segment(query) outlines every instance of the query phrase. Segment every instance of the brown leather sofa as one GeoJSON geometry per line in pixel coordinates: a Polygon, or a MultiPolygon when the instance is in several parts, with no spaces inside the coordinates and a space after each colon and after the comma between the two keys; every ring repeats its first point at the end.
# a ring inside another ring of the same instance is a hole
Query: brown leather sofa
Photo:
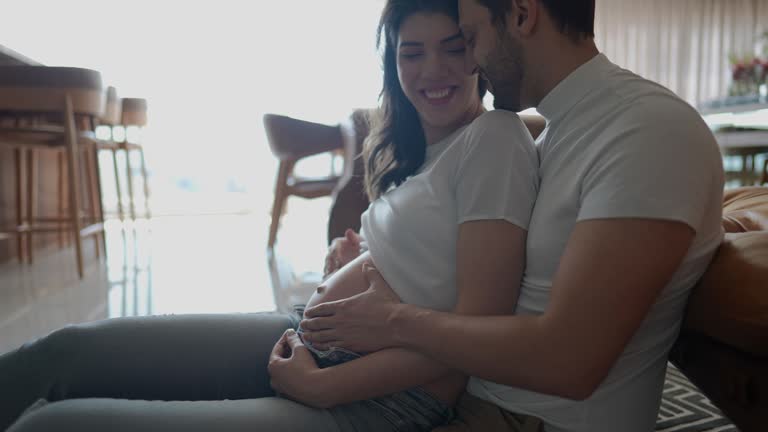
{"type": "Polygon", "coordinates": [[[726,236],[713,261],[690,298],[683,328],[669,359],[743,431],[768,431],[768,187],[751,187],[727,190],[724,197],[723,220],[726,236]]]}
{"type": "MultiPolygon", "coordinates": [[[[727,190],[724,197],[723,224],[727,234],[710,267],[692,293],[680,337],[671,351],[670,360],[719,408],[744,432],[768,431],[768,187],[752,187],[727,190]]],[[[353,175],[341,182],[336,192],[329,223],[329,240],[342,236],[346,228],[359,229],[360,214],[367,208],[368,201],[362,189],[363,163],[360,157],[355,162],[353,175]]],[[[368,132],[367,110],[358,110],[353,115],[359,151],[368,132]]],[[[533,136],[538,136],[544,124],[532,118],[528,123],[533,136]]]]}

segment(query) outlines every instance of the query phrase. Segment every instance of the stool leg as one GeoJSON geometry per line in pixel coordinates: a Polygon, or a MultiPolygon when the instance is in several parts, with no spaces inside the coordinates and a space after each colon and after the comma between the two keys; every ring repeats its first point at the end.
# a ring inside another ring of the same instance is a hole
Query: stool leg
{"type": "MultiPolygon", "coordinates": [[[[97,213],[97,204],[96,189],[94,185],[94,163],[91,150],[90,145],[86,145],[82,150],[82,154],[84,157],[84,171],[86,192],[88,196],[88,217],[86,227],[96,223],[98,218],[97,213]]],[[[94,240],[95,254],[98,260],[100,257],[100,240],[98,234],[94,234],[94,240]]]]}
{"type": "Polygon", "coordinates": [[[84,275],[81,230],[79,186],[79,166],[78,155],[79,157],[77,138],[76,134],[74,113],[70,96],[66,94],[65,99],[65,119],[66,145],[68,168],[68,179],[71,227],[75,245],[76,260],[78,275],[81,280],[84,275]]]}
{"type": "Polygon", "coordinates": [[[129,204],[130,216],[132,220],[136,220],[135,204],[134,200],[133,187],[133,179],[130,160],[130,152],[127,141],[123,147],[125,154],[126,166],[127,188],[128,193],[129,197],[129,204]]]}
{"type": "MultiPolygon", "coordinates": [[[[118,212],[118,216],[121,221],[125,221],[125,218],[122,199],[122,195],[119,175],[119,171],[117,157],[117,148],[113,147],[111,151],[112,155],[114,175],[115,175],[115,180],[117,199],[118,212]]],[[[112,128],[110,128],[110,135],[112,139],[112,128]]]]}
{"type": "MultiPolygon", "coordinates": [[[[65,205],[66,200],[65,195],[66,188],[65,187],[66,182],[65,173],[66,173],[64,164],[65,160],[65,152],[57,152],[57,160],[58,178],[57,193],[58,207],[57,218],[63,218],[66,210],[65,205]]],[[[58,238],[58,244],[60,248],[64,247],[66,236],[66,226],[59,223],[58,238]]]]}
{"type": "Polygon", "coordinates": [[[141,170],[143,182],[143,188],[145,203],[145,208],[146,218],[149,219],[151,218],[151,212],[149,202],[150,193],[148,181],[148,177],[144,152],[143,147],[139,147],[139,150],[141,162],[141,170]]]}
{"type": "Polygon", "coordinates": [[[16,220],[17,242],[17,255],[19,263],[22,264],[25,262],[24,237],[25,233],[23,232],[24,220],[24,166],[23,153],[21,149],[15,147],[14,152],[14,165],[16,177],[16,220]]]}
{"type": "Polygon", "coordinates": [[[30,229],[27,234],[27,253],[28,263],[33,264],[33,250],[34,246],[33,239],[33,228],[36,216],[37,190],[37,155],[35,149],[29,149],[27,161],[28,165],[27,176],[27,198],[27,221],[30,229]]]}
{"type": "Polygon", "coordinates": [[[104,213],[101,168],[99,157],[100,154],[98,145],[93,145],[91,152],[94,158],[95,184],[96,212],[100,228],[98,233],[103,251],[106,258],[106,234],[104,228],[104,213]]]}

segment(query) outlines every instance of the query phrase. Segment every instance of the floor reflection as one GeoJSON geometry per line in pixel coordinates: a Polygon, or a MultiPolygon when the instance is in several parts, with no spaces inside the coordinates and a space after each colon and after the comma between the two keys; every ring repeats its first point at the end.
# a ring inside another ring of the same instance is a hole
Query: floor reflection
{"type": "MultiPolygon", "coordinates": [[[[84,242],[85,274],[82,280],[77,277],[73,247],[52,251],[36,251],[35,265],[20,265],[14,261],[0,265],[0,353],[13,349],[27,341],[69,324],[115,317],[162,314],[258,312],[276,310],[276,304],[265,251],[269,214],[264,211],[238,215],[169,216],[131,222],[109,220],[105,225],[107,249],[106,258],[96,259],[92,241],[84,242]]],[[[289,209],[282,220],[278,243],[281,267],[287,275],[288,284],[304,283],[300,290],[290,289],[278,294],[287,302],[295,301],[297,291],[304,295],[315,287],[305,282],[316,280],[325,254],[328,200],[298,200],[289,200],[289,209]]]]}

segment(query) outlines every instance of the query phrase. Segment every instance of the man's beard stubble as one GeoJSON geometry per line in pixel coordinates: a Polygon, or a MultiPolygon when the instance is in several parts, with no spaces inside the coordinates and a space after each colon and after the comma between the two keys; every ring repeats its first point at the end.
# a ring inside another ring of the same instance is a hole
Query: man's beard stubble
{"type": "Polygon", "coordinates": [[[481,77],[488,82],[489,90],[494,97],[493,108],[517,112],[522,110],[521,94],[522,90],[522,84],[525,73],[522,61],[522,46],[507,34],[506,29],[500,28],[497,32],[498,38],[496,48],[490,52],[486,58],[485,68],[481,68],[481,77]]]}

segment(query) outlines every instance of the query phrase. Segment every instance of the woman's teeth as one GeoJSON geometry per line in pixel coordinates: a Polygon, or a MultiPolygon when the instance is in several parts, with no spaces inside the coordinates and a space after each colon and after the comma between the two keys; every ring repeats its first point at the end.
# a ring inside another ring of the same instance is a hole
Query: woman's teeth
{"type": "Polygon", "coordinates": [[[425,95],[430,99],[439,99],[447,97],[450,93],[451,92],[451,88],[443,88],[445,89],[435,90],[427,90],[425,91],[425,95]]]}

